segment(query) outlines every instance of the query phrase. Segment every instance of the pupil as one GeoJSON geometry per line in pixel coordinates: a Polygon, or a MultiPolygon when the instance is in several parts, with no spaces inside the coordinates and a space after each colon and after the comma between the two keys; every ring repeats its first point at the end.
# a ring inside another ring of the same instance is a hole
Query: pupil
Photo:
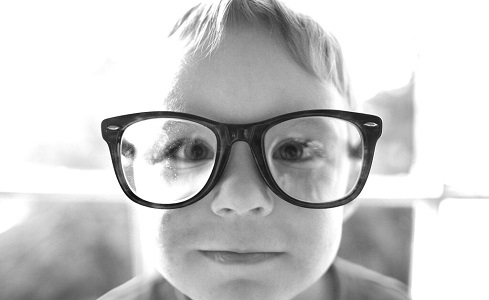
{"type": "Polygon", "coordinates": [[[191,160],[196,160],[200,159],[206,155],[206,151],[204,147],[201,145],[195,145],[195,144],[191,146],[190,149],[186,148],[188,149],[187,154],[186,156],[191,160]]]}
{"type": "Polygon", "coordinates": [[[288,145],[284,147],[282,151],[282,159],[289,160],[291,160],[296,159],[302,155],[302,150],[295,145],[288,145]]]}

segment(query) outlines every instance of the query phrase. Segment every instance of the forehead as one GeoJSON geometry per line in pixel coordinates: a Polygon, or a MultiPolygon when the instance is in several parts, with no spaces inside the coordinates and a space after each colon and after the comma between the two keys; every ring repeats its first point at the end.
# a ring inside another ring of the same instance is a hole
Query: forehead
{"type": "Polygon", "coordinates": [[[227,33],[219,48],[209,56],[203,57],[188,57],[175,77],[174,83],[168,97],[165,101],[166,109],[185,112],[199,115],[222,122],[239,123],[253,122],[290,112],[309,109],[331,108],[336,109],[345,109],[346,102],[331,83],[322,81],[308,72],[295,62],[282,44],[274,38],[273,34],[261,28],[247,26],[232,30],[227,33]]]}

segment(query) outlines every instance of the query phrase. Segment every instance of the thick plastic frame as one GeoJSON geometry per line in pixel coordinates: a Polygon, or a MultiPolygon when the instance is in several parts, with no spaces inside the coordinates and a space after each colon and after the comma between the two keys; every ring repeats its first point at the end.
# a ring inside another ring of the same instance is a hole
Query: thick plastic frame
{"type": "Polygon", "coordinates": [[[371,168],[376,143],[382,132],[382,121],[380,117],[372,115],[340,110],[306,110],[281,115],[259,122],[244,124],[230,124],[218,122],[194,115],[180,112],[160,111],[144,112],[118,116],[103,120],[101,124],[102,136],[108,144],[114,169],[119,183],[125,194],[133,201],[141,205],[158,209],[172,209],[185,207],[198,201],[208,194],[216,184],[224,171],[230,156],[232,145],[238,141],[243,141],[249,144],[255,162],[263,179],[271,190],[283,200],[300,207],[316,209],[325,209],[340,206],[348,203],[359,195],[365,184],[371,168]],[[315,116],[331,117],[345,120],[357,127],[363,139],[363,151],[364,157],[360,175],[357,183],[349,194],[343,198],[329,203],[312,203],[301,201],[290,196],[283,191],[274,180],[266,161],[266,155],[264,151],[264,135],[272,127],[277,124],[291,119],[315,116]],[[165,204],[149,202],[139,197],[133,193],[125,179],[121,162],[121,142],[124,131],[127,127],[137,122],[155,118],[171,118],[192,121],[204,125],[215,133],[217,140],[216,162],[208,181],[200,191],[191,198],[182,202],[171,204],[165,204]]]}

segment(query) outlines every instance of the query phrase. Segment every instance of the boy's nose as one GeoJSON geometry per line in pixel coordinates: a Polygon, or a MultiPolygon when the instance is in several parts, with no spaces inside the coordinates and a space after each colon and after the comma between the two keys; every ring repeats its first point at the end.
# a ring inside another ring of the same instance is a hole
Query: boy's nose
{"type": "Polygon", "coordinates": [[[267,216],[272,212],[274,204],[273,196],[273,192],[268,189],[257,168],[249,147],[245,142],[238,142],[233,145],[227,166],[218,183],[214,188],[211,206],[212,211],[216,214],[223,217],[250,216],[267,216]]]}

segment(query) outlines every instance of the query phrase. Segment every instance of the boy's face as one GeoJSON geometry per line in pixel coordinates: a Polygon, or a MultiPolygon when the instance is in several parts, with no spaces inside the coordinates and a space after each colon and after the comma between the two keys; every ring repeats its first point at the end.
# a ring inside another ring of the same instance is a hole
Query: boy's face
{"type": "MultiPolygon", "coordinates": [[[[270,191],[257,170],[248,145],[242,141],[233,145],[231,157],[224,173],[215,187],[205,198],[187,207],[173,210],[159,210],[141,207],[151,217],[152,231],[156,240],[154,245],[158,259],[158,268],[162,275],[181,291],[194,299],[290,299],[298,294],[322,290],[317,281],[329,267],[337,252],[340,240],[344,208],[317,210],[297,207],[279,198],[270,191]]],[[[171,109],[202,116],[216,121],[232,123],[247,123],[267,119],[281,114],[308,109],[332,108],[345,109],[345,101],[331,85],[322,83],[299,66],[289,55],[287,51],[266,32],[255,28],[241,28],[228,34],[219,50],[208,58],[192,60],[180,70],[176,77],[170,99],[161,109],[171,109]]]]}

